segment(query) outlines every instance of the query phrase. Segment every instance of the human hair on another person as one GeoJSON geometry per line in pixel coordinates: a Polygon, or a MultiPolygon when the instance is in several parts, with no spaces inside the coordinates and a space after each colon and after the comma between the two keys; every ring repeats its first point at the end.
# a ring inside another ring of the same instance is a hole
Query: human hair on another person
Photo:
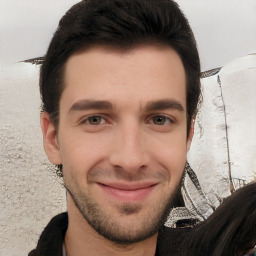
{"type": "Polygon", "coordinates": [[[224,201],[206,221],[193,229],[184,236],[183,247],[183,256],[193,255],[202,256],[208,255],[209,256],[240,256],[244,255],[256,245],[256,181],[238,190],[224,201]]]}
{"type": "Polygon", "coordinates": [[[188,135],[191,122],[196,114],[198,102],[200,95],[200,62],[195,39],[189,24],[186,18],[180,9],[177,3],[171,0],[134,0],[130,1],[120,0],[89,0],[82,1],[72,7],[63,17],[60,21],[58,28],[53,37],[41,67],[40,78],[40,89],[42,101],[42,110],[48,112],[52,121],[57,129],[59,120],[59,101],[63,90],[65,86],[64,75],[66,62],[71,55],[79,51],[87,49],[93,46],[105,46],[124,51],[128,51],[142,45],[151,45],[168,46],[175,50],[179,55],[183,63],[186,72],[187,114],[187,133],[188,135]]]}

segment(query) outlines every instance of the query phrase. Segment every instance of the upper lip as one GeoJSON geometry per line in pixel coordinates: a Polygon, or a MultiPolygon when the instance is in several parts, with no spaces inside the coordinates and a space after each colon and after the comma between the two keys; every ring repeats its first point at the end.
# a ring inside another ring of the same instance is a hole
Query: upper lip
{"type": "Polygon", "coordinates": [[[146,182],[128,183],[102,183],[100,182],[98,183],[104,186],[107,186],[114,189],[124,190],[131,191],[142,189],[144,189],[148,188],[157,184],[157,182],[146,182]]]}

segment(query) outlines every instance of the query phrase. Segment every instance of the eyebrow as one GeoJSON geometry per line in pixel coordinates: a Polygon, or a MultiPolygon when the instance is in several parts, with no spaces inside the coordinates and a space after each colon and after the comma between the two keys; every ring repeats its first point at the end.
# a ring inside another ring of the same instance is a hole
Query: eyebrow
{"type": "MultiPolygon", "coordinates": [[[[93,100],[89,100],[85,99],[86,100],[80,100],[74,103],[71,107],[69,111],[69,112],[78,111],[88,110],[92,109],[103,110],[111,110],[113,109],[113,105],[108,101],[93,100]]],[[[181,112],[185,111],[183,106],[179,101],[172,99],[162,99],[164,100],[160,100],[149,102],[146,104],[145,111],[149,112],[152,111],[157,111],[169,109],[173,109],[181,112]]]]}
{"type": "Polygon", "coordinates": [[[109,102],[108,101],[104,101],[86,100],[80,100],[76,102],[71,106],[69,112],[76,111],[86,110],[93,109],[97,109],[101,110],[104,109],[113,109],[113,105],[109,102]]]}
{"type": "Polygon", "coordinates": [[[149,112],[150,111],[156,111],[170,109],[178,110],[178,111],[182,112],[184,111],[184,107],[183,106],[179,101],[172,99],[162,99],[164,100],[154,101],[150,102],[146,104],[145,110],[149,112]]]}

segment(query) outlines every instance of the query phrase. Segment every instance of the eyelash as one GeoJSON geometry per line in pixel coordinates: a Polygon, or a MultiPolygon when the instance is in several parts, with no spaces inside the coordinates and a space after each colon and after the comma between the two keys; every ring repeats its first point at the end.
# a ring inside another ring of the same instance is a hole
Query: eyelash
{"type": "Polygon", "coordinates": [[[103,119],[104,120],[106,121],[107,119],[101,115],[100,114],[98,115],[94,115],[88,116],[84,119],[83,119],[81,123],[84,124],[85,124],[93,126],[97,126],[103,124],[101,123],[103,119]],[[100,118],[100,124],[91,124],[89,123],[91,118],[92,119],[94,118],[100,118]]]}
{"type": "Polygon", "coordinates": [[[164,115],[160,114],[156,115],[154,115],[150,117],[151,118],[149,119],[153,121],[150,123],[155,125],[162,126],[167,125],[166,122],[167,120],[169,125],[170,124],[171,124],[175,123],[173,119],[164,115]],[[152,123],[154,122],[153,120],[158,118],[163,118],[165,122],[161,125],[161,124],[152,123]]]}
{"type": "MultiPolygon", "coordinates": [[[[147,119],[147,123],[148,122],[153,125],[162,126],[175,123],[175,121],[173,119],[162,114],[156,114],[151,116],[147,119]],[[154,123],[154,119],[158,119],[156,118],[163,118],[164,120],[164,124],[158,124],[154,123]],[[168,124],[165,123],[168,122],[168,124]]],[[[93,126],[97,126],[102,125],[102,121],[104,120],[105,122],[103,123],[107,122],[107,118],[100,114],[96,115],[94,115],[88,116],[82,120],[81,124],[85,124],[93,126]],[[93,124],[89,123],[91,118],[92,119],[94,118],[100,118],[100,123],[98,124],[93,124]]]]}

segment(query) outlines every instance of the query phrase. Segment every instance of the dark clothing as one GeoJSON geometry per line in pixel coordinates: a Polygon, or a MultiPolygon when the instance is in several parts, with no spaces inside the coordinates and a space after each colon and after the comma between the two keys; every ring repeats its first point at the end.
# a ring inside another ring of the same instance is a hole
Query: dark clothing
{"type": "Polygon", "coordinates": [[[68,226],[68,217],[67,213],[63,213],[56,216],[51,220],[42,233],[39,239],[36,249],[30,252],[28,256],[62,256],[62,248],[66,231],[68,226]]]}
{"type": "MultiPolygon", "coordinates": [[[[44,230],[40,237],[36,248],[30,252],[28,256],[63,256],[62,251],[65,234],[68,226],[68,213],[63,213],[56,216],[52,219],[44,230]]],[[[188,229],[174,229],[163,227],[159,233],[157,244],[157,248],[155,256],[175,256],[180,255],[179,248],[181,247],[183,235],[187,232],[188,229]]]]}

